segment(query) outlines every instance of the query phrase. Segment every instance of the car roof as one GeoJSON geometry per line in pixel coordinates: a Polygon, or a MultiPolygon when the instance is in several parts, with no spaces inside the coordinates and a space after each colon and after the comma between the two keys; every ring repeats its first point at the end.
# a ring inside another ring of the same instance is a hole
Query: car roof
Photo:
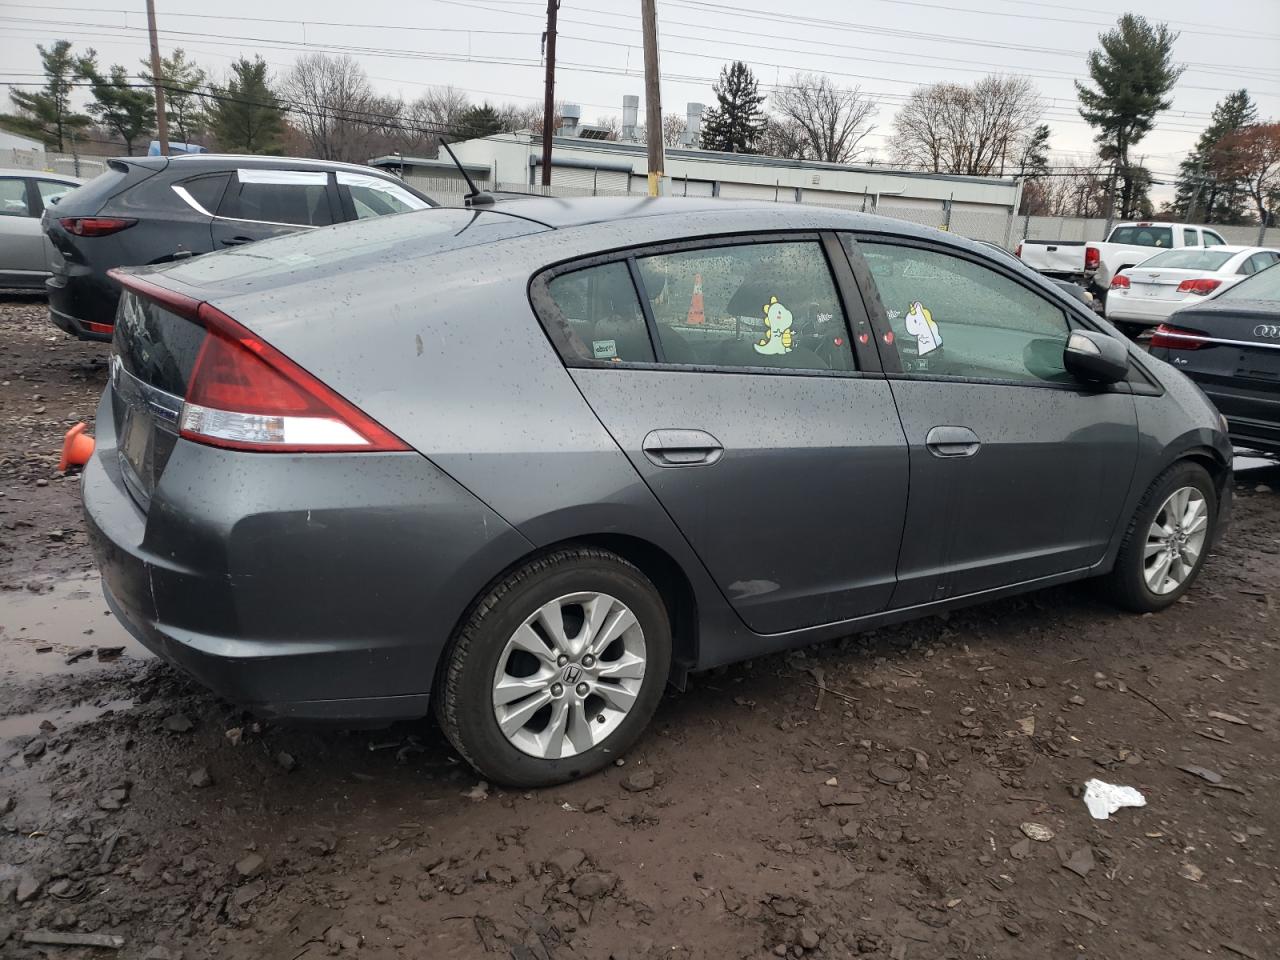
{"type": "Polygon", "coordinates": [[[0,176],[27,177],[41,179],[51,179],[73,184],[83,184],[83,180],[74,176],[55,172],[23,168],[0,168],[0,176]]]}
{"type": "Polygon", "coordinates": [[[223,154],[202,153],[169,156],[121,157],[119,161],[139,166],[164,169],[172,165],[175,170],[198,172],[209,170],[223,170],[232,167],[252,167],[269,168],[274,167],[305,168],[309,167],[321,170],[343,170],[376,175],[384,179],[396,179],[384,171],[364,165],[304,158],[238,154],[223,154]]]}

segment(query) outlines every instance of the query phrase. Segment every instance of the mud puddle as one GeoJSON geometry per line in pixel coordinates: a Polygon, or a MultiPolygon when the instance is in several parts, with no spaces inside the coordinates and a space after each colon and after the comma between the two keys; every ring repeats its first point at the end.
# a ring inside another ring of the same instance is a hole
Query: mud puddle
{"type": "Polygon", "coordinates": [[[58,583],[51,591],[39,594],[11,591],[0,594],[0,682],[75,671],[88,671],[103,666],[99,658],[129,657],[135,659],[149,659],[153,656],[132,637],[108,611],[97,575],[58,583]],[[66,662],[78,653],[81,657],[70,664],[66,662]]]}

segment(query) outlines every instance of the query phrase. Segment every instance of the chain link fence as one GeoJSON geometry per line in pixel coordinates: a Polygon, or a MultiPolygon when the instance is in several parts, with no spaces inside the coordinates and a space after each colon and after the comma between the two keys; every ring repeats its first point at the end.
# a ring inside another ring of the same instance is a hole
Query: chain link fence
{"type": "MultiPolygon", "coordinates": [[[[883,202],[877,206],[860,196],[852,196],[848,204],[827,199],[800,201],[852,211],[870,212],[920,225],[944,229],[962,236],[997,244],[1012,251],[1022,239],[1077,241],[1104,241],[1108,222],[1103,218],[1025,216],[962,208],[953,209],[906,206],[883,202]]],[[[106,170],[106,157],[88,157],[13,149],[0,151],[0,166],[56,172],[89,179],[106,170]]],[[[472,175],[479,189],[569,198],[592,196],[642,196],[642,190],[621,191],[555,184],[549,187],[518,182],[491,183],[487,175],[472,175]]],[[[405,181],[445,206],[460,206],[469,188],[459,176],[431,177],[409,174],[405,181]]],[[[1280,247],[1280,226],[1262,230],[1257,225],[1213,226],[1229,244],[1280,247]]],[[[632,184],[642,183],[642,178],[632,177],[632,184]]]]}

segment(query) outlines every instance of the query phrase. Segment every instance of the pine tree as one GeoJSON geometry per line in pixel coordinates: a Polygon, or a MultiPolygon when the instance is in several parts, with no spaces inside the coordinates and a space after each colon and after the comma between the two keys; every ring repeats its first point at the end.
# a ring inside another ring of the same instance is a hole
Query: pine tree
{"type": "Polygon", "coordinates": [[[723,67],[718,81],[713,87],[718,105],[708,110],[703,119],[701,143],[703,149],[737,153],[758,153],[758,142],[765,125],[765,118],[761,108],[765,98],[759,93],[757,80],[744,62],[734,61],[731,65],[723,67]]]}
{"type": "Polygon", "coordinates": [[[1231,93],[1215,106],[1210,122],[1199,138],[1195,147],[1180,164],[1173,210],[1186,221],[1229,224],[1244,222],[1245,214],[1246,192],[1238,177],[1233,175],[1229,156],[1218,150],[1219,143],[1228,136],[1256,122],[1257,118],[1256,106],[1245,88],[1231,93]]]}
{"type": "Polygon", "coordinates": [[[458,119],[458,136],[463,139],[476,139],[490,136],[502,132],[504,126],[502,119],[493,106],[486,102],[481,105],[471,107],[461,113],[458,119]]]}
{"type": "Polygon", "coordinates": [[[1100,35],[1100,49],[1090,51],[1086,60],[1092,86],[1075,81],[1081,116],[1098,131],[1095,138],[1103,158],[1113,163],[1122,185],[1118,215],[1129,219],[1137,213],[1142,173],[1130,163],[1130,151],[1153,128],[1155,115],[1171,105],[1170,93],[1183,69],[1172,63],[1172,47],[1178,36],[1164,24],[1152,24],[1142,16],[1127,14],[1120,17],[1116,28],[1100,35]]]}
{"type": "Polygon", "coordinates": [[[82,77],[89,82],[94,100],[89,106],[89,113],[102,125],[119,136],[124,141],[128,155],[133,155],[134,141],[153,130],[156,118],[153,92],[132,84],[122,65],[113,65],[107,77],[98,72],[95,52],[91,49],[79,62],[79,70],[82,77]]]}
{"type": "Polygon", "coordinates": [[[284,128],[283,109],[278,98],[268,84],[266,63],[259,55],[252,61],[242,57],[231,65],[232,74],[226,86],[215,88],[209,113],[209,126],[220,148],[229,152],[271,154],[280,152],[279,140],[284,128]]]}
{"type": "Polygon", "coordinates": [[[77,58],[71,53],[71,42],[60,39],[49,49],[37,44],[46,80],[44,88],[37,92],[11,91],[10,98],[19,113],[0,115],[0,121],[13,132],[32,137],[58,152],[67,152],[77,133],[92,123],[89,116],[72,112],[70,100],[78,70],[77,58]]]}
{"type": "Polygon", "coordinates": [[[1019,213],[1041,213],[1048,206],[1048,179],[1049,169],[1048,154],[1051,131],[1047,124],[1038,124],[1018,147],[1018,169],[1017,176],[1024,180],[1019,213]]]}
{"type": "MultiPolygon", "coordinates": [[[[173,138],[180,142],[191,143],[202,135],[208,122],[204,107],[203,92],[208,79],[204,70],[194,62],[187,59],[183,48],[175,48],[171,56],[161,58],[161,85],[164,89],[166,108],[166,115],[173,138]]],[[[142,60],[141,78],[148,84],[154,84],[150,60],[142,60]]]]}

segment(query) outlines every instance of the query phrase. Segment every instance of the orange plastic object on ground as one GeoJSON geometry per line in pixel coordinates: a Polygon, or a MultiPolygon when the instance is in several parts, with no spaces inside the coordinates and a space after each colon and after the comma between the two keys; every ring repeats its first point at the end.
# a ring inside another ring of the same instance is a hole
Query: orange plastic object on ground
{"type": "Polygon", "coordinates": [[[66,433],[58,467],[59,471],[66,471],[70,465],[84,466],[92,454],[95,446],[95,440],[86,434],[87,424],[80,422],[71,427],[66,433]]]}
{"type": "Polygon", "coordinates": [[[694,287],[689,310],[687,316],[687,324],[692,325],[700,325],[705,323],[704,302],[702,288],[702,278],[700,274],[695,274],[694,287]]]}

